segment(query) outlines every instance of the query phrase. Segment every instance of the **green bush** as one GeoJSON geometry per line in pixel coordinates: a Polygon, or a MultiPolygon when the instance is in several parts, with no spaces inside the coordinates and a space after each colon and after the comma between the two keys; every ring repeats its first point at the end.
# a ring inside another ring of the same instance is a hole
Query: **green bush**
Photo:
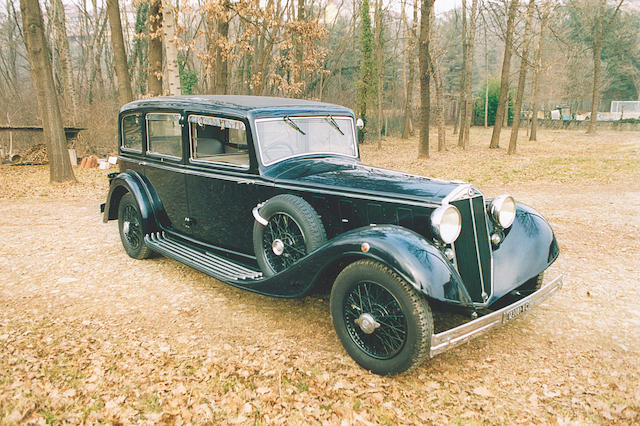
{"type": "MultiPolygon", "coordinates": [[[[488,101],[488,125],[493,126],[495,122],[495,117],[499,100],[500,88],[500,80],[489,80],[488,101]]],[[[484,125],[486,82],[482,87],[481,91],[475,97],[473,121],[473,125],[481,126],[484,125]]],[[[509,93],[509,102],[508,123],[511,123],[513,116],[513,95],[511,90],[509,93]]]]}

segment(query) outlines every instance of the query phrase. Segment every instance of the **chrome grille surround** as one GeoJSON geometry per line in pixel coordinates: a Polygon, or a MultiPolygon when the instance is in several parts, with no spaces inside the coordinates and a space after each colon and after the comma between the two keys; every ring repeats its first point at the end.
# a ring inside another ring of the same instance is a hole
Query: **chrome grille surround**
{"type": "Polygon", "coordinates": [[[462,230],[460,236],[452,245],[455,254],[453,262],[476,306],[486,306],[493,293],[493,254],[490,240],[489,219],[487,215],[483,194],[470,184],[463,184],[454,189],[448,196],[443,199],[442,203],[454,205],[460,211],[462,218],[462,230]]]}

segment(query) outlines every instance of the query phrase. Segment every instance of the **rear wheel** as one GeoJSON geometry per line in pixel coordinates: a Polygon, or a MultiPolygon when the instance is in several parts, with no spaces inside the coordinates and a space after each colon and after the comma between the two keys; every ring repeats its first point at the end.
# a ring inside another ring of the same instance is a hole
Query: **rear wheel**
{"type": "Polygon", "coordinates": [[[118,210],[118,221],[119,231],[122,243],[125,250],[130,257],[137,259],[144,259],[150,257],[152,252],[146,245],[144,241],[144,235],[142,227],[142,217],[137,202],[131,193],[127,193],[121,198],[118,210]]]}
{"type": "Polygon", "coordinates": [[[330,307],[334,325],[337,334],[349,355],[364,368],[380,375],[399,374],[417,366],[429,355],[433,325],[433,317],[427,300],[405,281],[384,265],[371,260],[362,260],[353,263],[345,268],[338,276],[331,292],[330,307]]]}
{"type": "Polygon", "coordinates": [[[264,226],[255,221],[253,236],[254,250],[257,261],[264,275],[271,276],[289,267],[314,250],[320,247],[326,240],[326,233],[320,218],[312,206],[303,199],[294,195],[284,194],[273,197],[260,208],[259,214],[269,222],[264,226]]]}

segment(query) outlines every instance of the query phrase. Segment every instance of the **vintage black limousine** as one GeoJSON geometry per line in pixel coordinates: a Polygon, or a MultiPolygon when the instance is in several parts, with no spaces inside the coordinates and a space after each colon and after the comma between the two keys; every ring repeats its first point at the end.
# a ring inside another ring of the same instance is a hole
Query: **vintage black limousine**
{"type": "Polygon", "coordinates": [[[561,275],[543,285],[542,274],[558,256],[558,247],[551,227],[539,213],[505,194],[488,201],[478,189],[468,184],[423,177],[362,165],[359,156],[356,128],[360,123],[349,109],[332,104],[280,98],[237,96],[183,96],[141,100],[124,105],[119,113],[120,173],[110,174],[110,189],[103,209],[105,221],[117,219],[122,243],[129,256],[143,260],[154,250],[229,284],[269,296],[292,298],[304,296],[314,289],[331,287],[330,310],[337,335],[347,351],[359,365],[378,374],[396,374],[519,315],[561,287],[561,275]],[[470,320],[454,328],[435,333],[432,310],[436,308],[467,312],[470,320]]]}

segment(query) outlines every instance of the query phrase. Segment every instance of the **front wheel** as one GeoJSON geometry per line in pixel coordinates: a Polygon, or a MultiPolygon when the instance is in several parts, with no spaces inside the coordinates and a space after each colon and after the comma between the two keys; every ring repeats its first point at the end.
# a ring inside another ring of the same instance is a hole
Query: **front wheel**
{"type": "Polygon", "coordinates": [[[348,265],[338,276],[331,291],[330,308],[335,330],[345,349],[360,366],[377,374],[386,375],[399,374],[417,366],[429,355],[433,328],[433,317],[427,300],[395,273],[380,263],[370,260],[361,260],[348,265]]]}

